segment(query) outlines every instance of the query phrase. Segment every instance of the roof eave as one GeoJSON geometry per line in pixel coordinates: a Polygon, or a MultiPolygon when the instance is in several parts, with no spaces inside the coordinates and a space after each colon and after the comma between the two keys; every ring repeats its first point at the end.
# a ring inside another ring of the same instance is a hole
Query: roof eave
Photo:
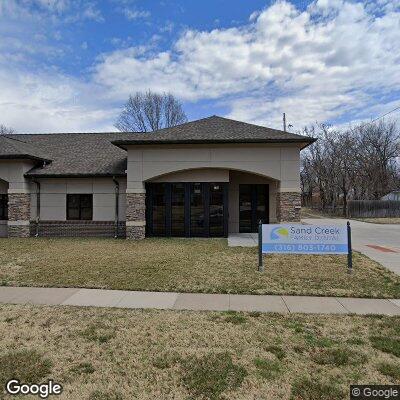
{"type": "Polygon", "coordinates": [[[126,150],[124,146],[133,145],[159,145],[182,144],[258,144],[281,143],[308,143],[303,148],[313,143],[317,139],[311,138],[293,138],[291,139],[240,139],[234,140],[230,139],[226,140],[214,140],[216,139],[208,140],[196,140],[191,139],[187,140],[124,140],[112,141],[111,143],[116,146],[126,150]]]}
{"type": "Polygon", "coordinates": [[[309,138],[311,139],[307,142],[306,143],[305,145],[301,147],[301,151],[302,150],[309,146],[318,140],[317,138],[309,138]]]}
{"type": "Polygon", "coordinates": [[[79,178],[108,177],[112,178],[113,177],[126,177],[126,173],[93,173],[89,174],[81,173],[69,173],[57,174],[51,173],[53,174],[44,173],[46,174],[40,173],[26,173],[24,176],[28,178],[79,178]]]}
{"type": "Polygon", "coordinates": [[[26,159],[35,161],[48,162],[48,163],[52,162],[52,160],[39,157],[27,154],[10,154],[8,155],[0,155],[0,159],[26,159]]]}

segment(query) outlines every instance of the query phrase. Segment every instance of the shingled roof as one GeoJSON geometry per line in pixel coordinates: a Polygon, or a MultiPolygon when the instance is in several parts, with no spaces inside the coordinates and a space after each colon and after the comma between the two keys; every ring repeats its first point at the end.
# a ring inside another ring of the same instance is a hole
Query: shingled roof
{"type": "MultiPolygon", "coordinates": [[[[126,175],[127,154],[124,150],[114,146],[111,142],[115,140],[127,139],[133,133],[62,133],[60,134],[19,134],[7,135],[8,139],[14,142],[19,142],[20,146],[24,146],[28,149],[40,149],[41,154],[45,154],[46,158],[32,158],[29,153],[26,157],[7,157],[10,158],[26,158],[41,161],[38,166],[29,171],[26,175],[29,176],[51,177],[62,176],[119,176],[126,175]]],[[[0,155],[7,149],[3,145],[4,141],[0,141],[0,155]]]]}
{"type": "Polygon", "coordinates": [[[28,159],[46,162],[44,161],[50,162],[49,157],[39,148],[32,144],[27,143],[18,139],[15,137],[10,137],[7,135],[0,135],[0,159],[28,159]]]}
{"type": "Polygon", "coordinates": [[[153,132],[142,133],[132,136],[127,140],[117,140],[112,143],[123,148],[128,144],[179,144],[188,143],[188,144],[215,143],[304,143],[303,147],[315,141],[313,138],[256,125],[215,116],[214,116],[190,122],[173,127],[163,129],[153,132]]]}
{"type": "Polygon", "coordinates": [[[202,119],[177,126],[147,133],[78,133],[44,134],[13,134],[0,136],[0,158],[10,158],[29,159],[37,161],[37,165],[28,172],[27,176],[35,177],[122,176],[126,175],[127,157],[125,146],[131,144],[144,144],[223,143],[298,143],[302,148],[315,141],[312,138],[215,116],[207,118],[202,119]]]}

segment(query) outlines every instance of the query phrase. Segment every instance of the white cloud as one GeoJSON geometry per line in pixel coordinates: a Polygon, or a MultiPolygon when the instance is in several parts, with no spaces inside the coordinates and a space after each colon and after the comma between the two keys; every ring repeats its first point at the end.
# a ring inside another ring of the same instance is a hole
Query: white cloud
{"type": "Polygon", "coordinates": [[[138,10],[126,7],[122,11],[125,16],[128,20],[134,20],[142,18],[147,18],[151,15],[149,11],[143,10],[138,10]]]}
{"type": "MultiPolygon", "coordinates": [[[[247,25],[226,29],[215,29],[207,31],[188,30],[182,33],[169,50],[159,51],[149,42],[149,46],[120,48],[132,42],[123,38],[113,40],[119,49],[98,57],[90,75],[72,79],[52,68],[37,73],[24,69],[20,65],[28,65],[32,51],[49,56],[49,50],[41,39],[29,50],[28,42],[0,40],[0,122],[22,131],[55,131],[110,130],[118,111],[115,105],[121,105],[131,92],[138,90],[170,91],[185,101],[194,102],[208,99],[227,109],[229,117],[280,128],[282,112],[286,112],[288,120],[297,129],[314,121],[360,119],[386,112],[398,103],[393,97],[400,89],[400,10],[394,1],[383,0],[359,3],[337,0],[319,0],[301,12],[288,2],[280,1],[265,9],[253,13],[247,25]],[[19,67],[14,68],[1,61],[6,59],[19,67]],[[20,48],[20,52],[10,52],[10,46],[20,48]]],[[[66,13],[67,0],[62,8],[55,0],[47,2],[41,2],[55,13],[66,13]]],[[[12,9],[0,0],[0,14],[13,11],[16,16],[27,10],[12,9]]]]}
{"type": "Polygon", "coordinates": [[[255,122],[278,125],[284,110],[297,126],[316,120],[335,119],[352,110],[369,106],[374,100],[374,92],[389,92],[400,87],[400,12],[392,7],[389,11],[374,15],[369,4],[337,0],[319,0],[302,13],[288,2],[280,1],[258,13],[253,13],[249,24],[243,27],[208,31],[186,31],[176,42],[173,49],[157,53],[137,54],[133,48],[113,52],[104,56],[103,61],[96,66],[95,80],[108,88],[108,95],[114,99],[125,98],[130,91],[147,89],[171,91],[184,100],[215,99],[222,102],[231,109],[229,116],[255,122]]]}
{"type": "Polygon", "coordinates": [[[47,19],[47,23],[74,23],[78,21],[89,20],[93,20],[99,22],[103,22],[104,18],[101,12],[98,8],[95,2],[83,0],[0,0],[0,17],[5,17],[14,20],[26,20],[27,22],[40,21],[47,19]]]}
{"type": "Polygon", "coordinates": [[[48,71],[38,74],[34,74],[21,70],[13,70],[1,69],[0,74],[1,89],[0,94],[0,110],[2,123],[12,126],[19,132],[45,132],[86,131],[101,130],[105,131],[114,130],[112,123],[118,112],[109,102],[105,103],[102,99],[102,89],[90,83],[84,83],[80,81],[56,72],[48,71]]]}

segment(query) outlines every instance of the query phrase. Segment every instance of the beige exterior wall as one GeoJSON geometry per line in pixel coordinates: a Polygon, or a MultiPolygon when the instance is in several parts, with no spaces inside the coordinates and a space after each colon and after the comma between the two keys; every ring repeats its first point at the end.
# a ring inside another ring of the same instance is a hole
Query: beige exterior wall
{"type": "Polygon", "coordinates": [[[29,181],[25,177],[24,179],[24,174],[30,170],[34,166],[33,162],[22,160],[0,160],[0,179],[7,181],[9,184],[9,193],[28,193],[31,188],[29,181]]]}
{"type": "MultiPolygon", "coordinates": [[[[23,175],[30,170],[35,164],[34,162],[27,160],[17,160],[0,160],[0,179],[6,181],[8,184],[8,188],[7,192],[9,196],[9,203],[10,201],[10,196],[14,196],[14,200],[13,204],[15,204],[15,198],[19,199],[19,202],[26,194],[28,197],[32,187],[31,183],[23,175]]],[[[26,236],[29,224],[29,205],[28,203],[27,213],[19,213],[12,216],[10,212],[11,207],[9,206],[9,219],[6,223],[1,221],[0,236],[7,236],[12,232],[13,236],[26,236]]],[[[15,207],[12,208],[15,212],[15,207]]]]}
{"type": "MultiPolygon", "coordinates": [[[[67,194],[76,194],[80,193],[85,194],[93,193],[93,221],[114,221],[115,215],[115,185],[112,178],[71,178],[65,179],[61,178],[47,179],[37,179],[40,183],[41,198],[40,199],[40,219],[44,221],[66,221],[66,208],[67,194]]],[[[119,207],[119,221],[125,221],[126,205],[126,178],[118,178],[120,186],[119,207]]],[[[31,196],[31,218],[33,221],[36,217],[37,200],[35,188],[31,196]]]]}
{"type": "Polygon", "coordinates": [[[277,222],[277,192],[300,193],[299,173],[300,165],[300,145],[292,145],[242,144],[231,145],[200,145],[128,146],[127,193],[145,193],[144,183],[148,181],[157,182],[229,182],[229,233],[239,232],[239,184],[269,184],[269,219],[271,223],[277,222]]]}
{"type": "Polygon", "coordinates": [[[296,145],[279,146],[259,144],[255,145],[249,144],[239,145],[190,145],[136,146],[128,146],[127,191],[133,193],[139,193],[144,191],[144,182],[149,180],[160,179],[165,175],[173,172],[206,168],[232,170],[254,173],[280,182],[280,190],[288,192],[300,192],[299,176],[300,160],[300,147],[296,145]]]}
{"type": "Polygon", "coordinates": [[[276,203],[277,181],[251,174],[235,171],[230,171],[229,198],[229,216],[228,229],[229,233],[235,233],[239,232],[239,184],[269,184],[269,220],[271,224],[277,222],[276,215],[276,203]]]}
{"type": "Polygon", "coordinates": [[[180,171],[175,173],[167,174],[150,180],[153,182],[229,182],[229,170],[225,169],[221,169],[203,168],[204,169],[199,169],[180,171]]]}

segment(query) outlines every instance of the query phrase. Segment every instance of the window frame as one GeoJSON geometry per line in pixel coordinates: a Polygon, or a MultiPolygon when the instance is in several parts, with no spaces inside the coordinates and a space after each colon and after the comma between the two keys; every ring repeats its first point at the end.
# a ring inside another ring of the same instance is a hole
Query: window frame
{"type": "Polygon", "coordinates": [[[2,193],[0,195],[0,220],[5,221],[3,220],[8,220],[8,194],[2,193]]]}
{"type": "Polygon", "coordinates": [[[93,193],[72,193],[67,194],[66,205],[66,219],[72,221],[93,221],[93,193]],[[83,218],[82,216],[83,210],[90,208],[90,218],[83,218]],[[71,209],[78,210],[78,218],[73,218],[69,215],[71,214],[71,209]],[[71,203],[73,198],[78,198],[77,206],[73,207],[72,208],[71,203]],[[84,204],[88,198],[90,206],[84,204]]]}

